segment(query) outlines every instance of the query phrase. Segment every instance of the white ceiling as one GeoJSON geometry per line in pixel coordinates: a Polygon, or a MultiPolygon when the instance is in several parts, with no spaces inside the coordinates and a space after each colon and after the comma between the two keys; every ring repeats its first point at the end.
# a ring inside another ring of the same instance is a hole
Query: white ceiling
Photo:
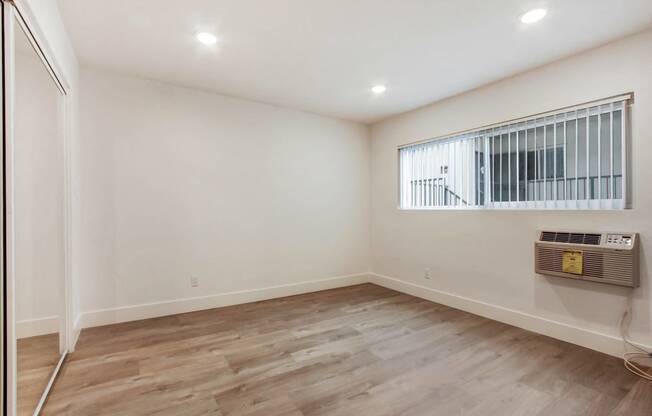
{"type": "Polygon", "coordinates": [[[406,111],[642,30],[652,25],[652,0],[289,0],[59,0],[60,9],[82,64],[254,100],[362,122],[373,122],[389,115],[406,111]],[[520,14],[534,7],[545,7],[549,13],[541,22],[527,27],[519,21],[520,14]],[[214,32],[220,40],[217,46],[205,47],[196,41],[195,34],[200,31],[214,32]],[[384,96],[376,97],[369,90],[375,84],[386,84],[388,89],[384,96]]]}

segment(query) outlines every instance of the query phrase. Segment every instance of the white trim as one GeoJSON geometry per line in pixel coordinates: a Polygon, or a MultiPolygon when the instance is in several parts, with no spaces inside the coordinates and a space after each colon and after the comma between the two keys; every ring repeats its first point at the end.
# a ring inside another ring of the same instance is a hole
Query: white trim
{"type": "MultiPolygon", "coordinates": [[[[485,206],[435,206],[413,207],[405,207],[397,206],[397,210],[402,211],[503,211],[525,211],[529,212],[536,211],[579,211],[594,212],[598,210],[601,212],[621,212],[625,209],[630,209],[631,207],[625,205],[624,200],[619,200],[604,199],[602,200],[581,200],[577,201],[571,200],[567,202],[577,202],[576,206],[555,206],[555,201],[534,201],[506,202],[495,202],[485,206]],[[599,208],[601,204],[611,204],[611,207],[599,208]]],[[[559,202],[565,202],[561,199],[559,202]]]]}
{"type": "MultiPolygon", "coordinates": [[[[621,358],[623,351],[623,340],[619,337],[586,329],[519,311],[434,289],[371,272],[371,283],[458,309],[521,328],[621,358]]],[[[637,344],[646,349],[651,350],[652,346],[637,344]]]]}
{"type": "Polygon", "coordinates": [[[35,409],[33,415],[38,416],[40,413],[44,405],[48,395],[59,373],[61,366],[62,366],[67,355],[67,351],[64,351],[61,355],[57,364],[53,371],[49,381],[45,388],[35,409]]]}
{"type": "Polygon", "coordinates": [[[3,10],[4,67],[4,88],[5,104],[3,109],[5,122],[4,128],[5,150],[5,196],[6,246],[4,247],[6,255],[6,294],[6,326],[7,366],[6,407],[9,416],[17,414],[17,368],[15,306],[15,285],[14,278],[15,274],[14,195],[14,125],[13,121],[14,111],[13,100],[15,87],[14,82],[15,77],[14,64],[14,49],[13,44],[15,27],[14,10],[9,3],[2,2],[3,10]]]}
{"type": "MultiPolygon", "coordinates": [[[[82,313],[75,322],[74,331],[78,337],[80,329],[92,327],[152,318],[196,311],[259,301],[366,283],[370,283],[448,306],[564,341],[622,358],[623,342],[619,337],[582,328],[546,318],[434,289],[371,272],[356,274],[285,285],[272,286],[267,288],[232,292],[203,296],[91,311],[82,313]]],[[[652,350],[652,346],[637,344],[644,348],[652,350]]]]}
{"type": "Polygon", "coordinates": [[[63,148],[63,199],[64,207],[63,211],[64,219],[63,223],[64,265],[63,309],[62,313],[64,318],[61,323],[63,336],[60,338],[61,350],[74,351],[74,342],[73,311],[73,305],[74,301],[73,296],[73,260],[72,256],[73,248],[72,240],[73,236],[72,225],[73,221],[72,214],[73,197],[72,186],[72,164],[73,110],[72,108],[73,104],[70,94],[64,93],[62,100],[62,120],[60,141],[63,148]]]}
{"type": "Polygon", "coordinates": [[[16,324],[16,338],[18,339],[31,337],[55,333],[57,333],[59,329],[59,316],[52,316],[40,318],[17,321],[16,324]]]}
{"type": "Polygon", "coordinates": [[[171,315],[209,309],[253,302],[301,294],[365,283],[369,282],[370,275],[367,272],[335,277],[298,283],[274,286],[260,289],[238,291],[197,297],[177,299],[165,301],[84,312],[81,316],[81,328],[85,328],[171,315]]]}

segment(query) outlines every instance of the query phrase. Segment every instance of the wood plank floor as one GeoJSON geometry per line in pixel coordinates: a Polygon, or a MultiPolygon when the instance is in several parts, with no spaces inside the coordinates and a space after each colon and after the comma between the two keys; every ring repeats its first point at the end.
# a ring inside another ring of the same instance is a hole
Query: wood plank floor
{"type": "Polygon", "coordinates": [[[43,392],[48,383],[60,357],[59,350],[59,339],[58,334],[51,334],[19,339],[17,342],[17,405],[18,415],[32,415],[41,398],[43,392]]]}
{"type": "Polygon", "coordinates": [[[605,415],[650,416],[652,412],[652,385],[627,372],[616,358],[370,284],[350,287],[268,301],[83,330],[76,352],[69,356],[43,412],[47,415],[217,415],[226,416],[415,415],[605,415]]]}

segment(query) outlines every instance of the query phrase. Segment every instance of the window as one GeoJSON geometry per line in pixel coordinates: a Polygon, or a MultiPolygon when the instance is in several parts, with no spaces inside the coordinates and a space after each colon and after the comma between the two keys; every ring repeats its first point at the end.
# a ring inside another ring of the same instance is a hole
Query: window
{"type": "Polygon", "coordinates": [[[462,134],[405,146],[399,147],[400,193],[400,208],[534,208],[583,209],[617,209],[626,207],[626,114],[629,95],[615,98],[497,125],[462,134]]]}

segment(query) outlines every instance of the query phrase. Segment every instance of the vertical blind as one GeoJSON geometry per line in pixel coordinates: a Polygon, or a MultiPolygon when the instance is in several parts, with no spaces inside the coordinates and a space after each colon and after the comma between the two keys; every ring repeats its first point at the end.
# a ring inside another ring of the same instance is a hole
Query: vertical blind
{"type": "Polygon", "coordinates": [[[399,148],[400,194],[400,207],[405,208],[508,208],[615,209],[625,208],[626,194],[626,112],[629,95],[557,111],[456,135],[399,148]]]}

